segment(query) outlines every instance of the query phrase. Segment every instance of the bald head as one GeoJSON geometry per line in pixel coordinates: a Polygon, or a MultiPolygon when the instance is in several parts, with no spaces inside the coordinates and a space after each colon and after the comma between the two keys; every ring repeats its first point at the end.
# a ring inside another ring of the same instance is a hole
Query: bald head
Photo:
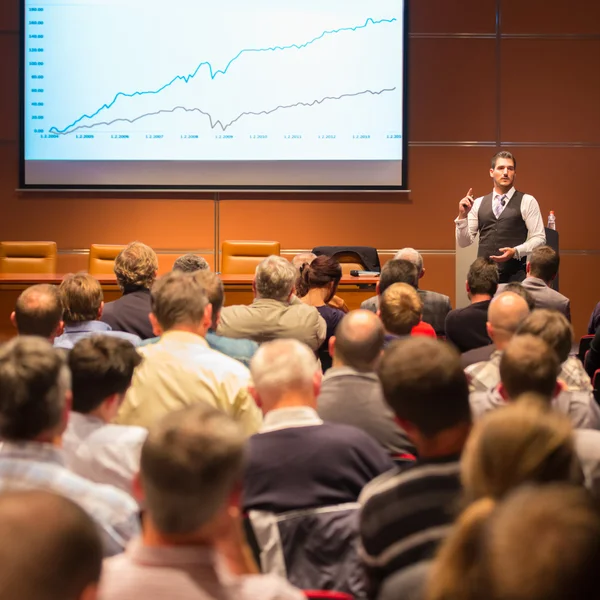
{"type": "Polygon", "coordinates": [[[488,319],[487,326],[488,334],[498,349],[503,350],[524,320],[529,314],[529,307],[525,299],[513,292],[505,292],[493,298],[488,309],[488,319]]]}
{"type": "Polygon", "coordinates": [[[61,328],[61,323],[63,316],[63,308],[57,286],[46,284],[38,284],[25,289],[17,299],[14,312],[11,317],[20,335],[34,335],[50,339],[56,336],[61,328]]]}
{"type": "Polygon", "coordinates": [[[330,342],[330,353],[334,359],[334,366],[347,366],[359,371],[374,371],[383,348],[385,334],[383,326],[379,318],[372,311],[356,310],[345,315],[336,329],[335,335],[330,342]]]}
{"type": "Polygon", "coordinates": [[[96,526],[90,517],[78,506],[64,497],[42,491],[11,492],[0,495],[0,597],[4,600],[76,600],[93,596],[85,594],[98,583],[101,571],[102,547],[96,526]]]}

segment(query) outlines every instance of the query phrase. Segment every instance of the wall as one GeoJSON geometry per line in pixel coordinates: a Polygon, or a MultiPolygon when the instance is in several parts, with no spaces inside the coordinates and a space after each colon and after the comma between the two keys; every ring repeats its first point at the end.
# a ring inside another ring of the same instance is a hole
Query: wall
{"type": "Polygon", "coordinates": [[[600,236],[596,235],[599,212],[596,169],[600,161],[600,2],[577,0],[567,3],[544,0],[411,0],[409,163],[410,194],[387,195],[367,194],[225,194],[125,196],[46,194],[19,194],[15,190],[18,184],[18,0],[0,0],[0,239],[54,239],[60,248],[59,270],[86,268],[85,250],[92,243],[123,243],[139,238],[158,249],[163,270],[168,268],[177,254],[194,249],[214,263],[214,251],[223,239],[278,239],[286,252],[322,244],[365,244],[389,251],[409,245],[424,251],[427,273],[422,285],[454,296],[454,243],[452,222],[460,199],[471,186],[480,195],[491,189],[487,172],[489,158],[501,145],[517,154],[519,188],[535,195],[545,216],[551,209],[556,212],[562,247],[561,290],[572,298],[576,334],[583,334],[588,317],[600,294],[600,236]]]}

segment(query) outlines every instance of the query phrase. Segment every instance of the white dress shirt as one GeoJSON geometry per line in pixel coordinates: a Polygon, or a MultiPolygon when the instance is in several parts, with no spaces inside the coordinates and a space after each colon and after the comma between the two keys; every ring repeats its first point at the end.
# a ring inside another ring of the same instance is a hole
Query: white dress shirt
{"type": "MultiPolygon", "coordinates": [[[[528,230],[527,241],[515,247],[516,253],[515,258],[520,259],[532,253],[535,248],[546,243],[546,239],[543,221],[538,202],[534,197],[525,193],[521,202],[521,214],[528,230]]],[[[465,219],[455,219],[456,229],[456,239],[459,246],[463,248],[472,244],[479,230],[478,213],[484,196],[482,196],[474,200],[472,208],[465,219]]],[[[505,196],[504,210],[516,191],[513,186],[505,196]]],[[[493,197],[497,195],[493,190],[493,197]]]]}
{"type": "Polygon", "coordinates": [[[147,430],[140,427],[109,424],[94,416],[71,412],[68,425],[62,441],[66,465],[69,469],[85,478],[98,483],[109,484],[121,489],[131,495],[133,479],[139,470],[141,448],[147,436],[147,430]]]}

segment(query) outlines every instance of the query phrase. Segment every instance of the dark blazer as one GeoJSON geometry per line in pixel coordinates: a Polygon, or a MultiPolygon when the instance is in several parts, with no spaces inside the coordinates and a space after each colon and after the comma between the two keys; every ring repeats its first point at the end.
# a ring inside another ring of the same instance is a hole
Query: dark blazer
{"type": "MultiPolygon", "coordinates": [[[[570,302],[569,298],[552,289],[542,280],[538,278],[528,276],[521,283],[532,295],[535,301],[536,308],[551,309],[557,310],[563,314],[571,322],[570,302]]],[[[496,295],[504,291],[505,284],[501,284],[498,288],[496,295]]]]}
{"type": "Polygon", "coordinates": [[[148,316],[151,311],[151,302],[150,291],[146,289],[142,289],[123,294],[121,298],[105,304],[103,313],[100,320],[108,324],[115,331],[122,331],[138,335],[141,339],[146,339],[154,337],[154,333],[148,316]]]}

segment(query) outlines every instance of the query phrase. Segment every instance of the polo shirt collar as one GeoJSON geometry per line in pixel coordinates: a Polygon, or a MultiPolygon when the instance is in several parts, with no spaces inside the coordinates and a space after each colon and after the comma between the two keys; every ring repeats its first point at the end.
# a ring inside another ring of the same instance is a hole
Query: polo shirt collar
{"type": "Polygon", "coordinates": [[[322,425],[323,423],[314,409],[309,407],[291,407],[272,410],[265,415],[260,433],[264,433],[288,428],[313,426],[322,425]]]}
{"type": "Polygon", "coordinates": [[[186,331],[170,330],[163,333],[160,339],[160,342],[173,342],[185,344],[200,344],[208,348],[209,347],[204,337],[194,333],[186,331]]]}
{"type": "Polygon", "coordinates": [[[338,367],[333,367],[327,370],[323,377],[323,381],[338,377],[353,376],[360,377],[374,381],[378,382],[380,380],[375,373],[370,371],[359,371],[351,367],[347,366],[342,366],[338,367]]]}
{"type": "Polygon", "coordinates": [[[146,565],[157,566],[165,566],[182,567],[188,565],[201,565],[214,566],[215,562],[215,554],[212,548],[198,545],[149,546],[143,544],[141,538],[137,538],[129,543],[126,550],[127,555],[133,562],[146,565]]]}

